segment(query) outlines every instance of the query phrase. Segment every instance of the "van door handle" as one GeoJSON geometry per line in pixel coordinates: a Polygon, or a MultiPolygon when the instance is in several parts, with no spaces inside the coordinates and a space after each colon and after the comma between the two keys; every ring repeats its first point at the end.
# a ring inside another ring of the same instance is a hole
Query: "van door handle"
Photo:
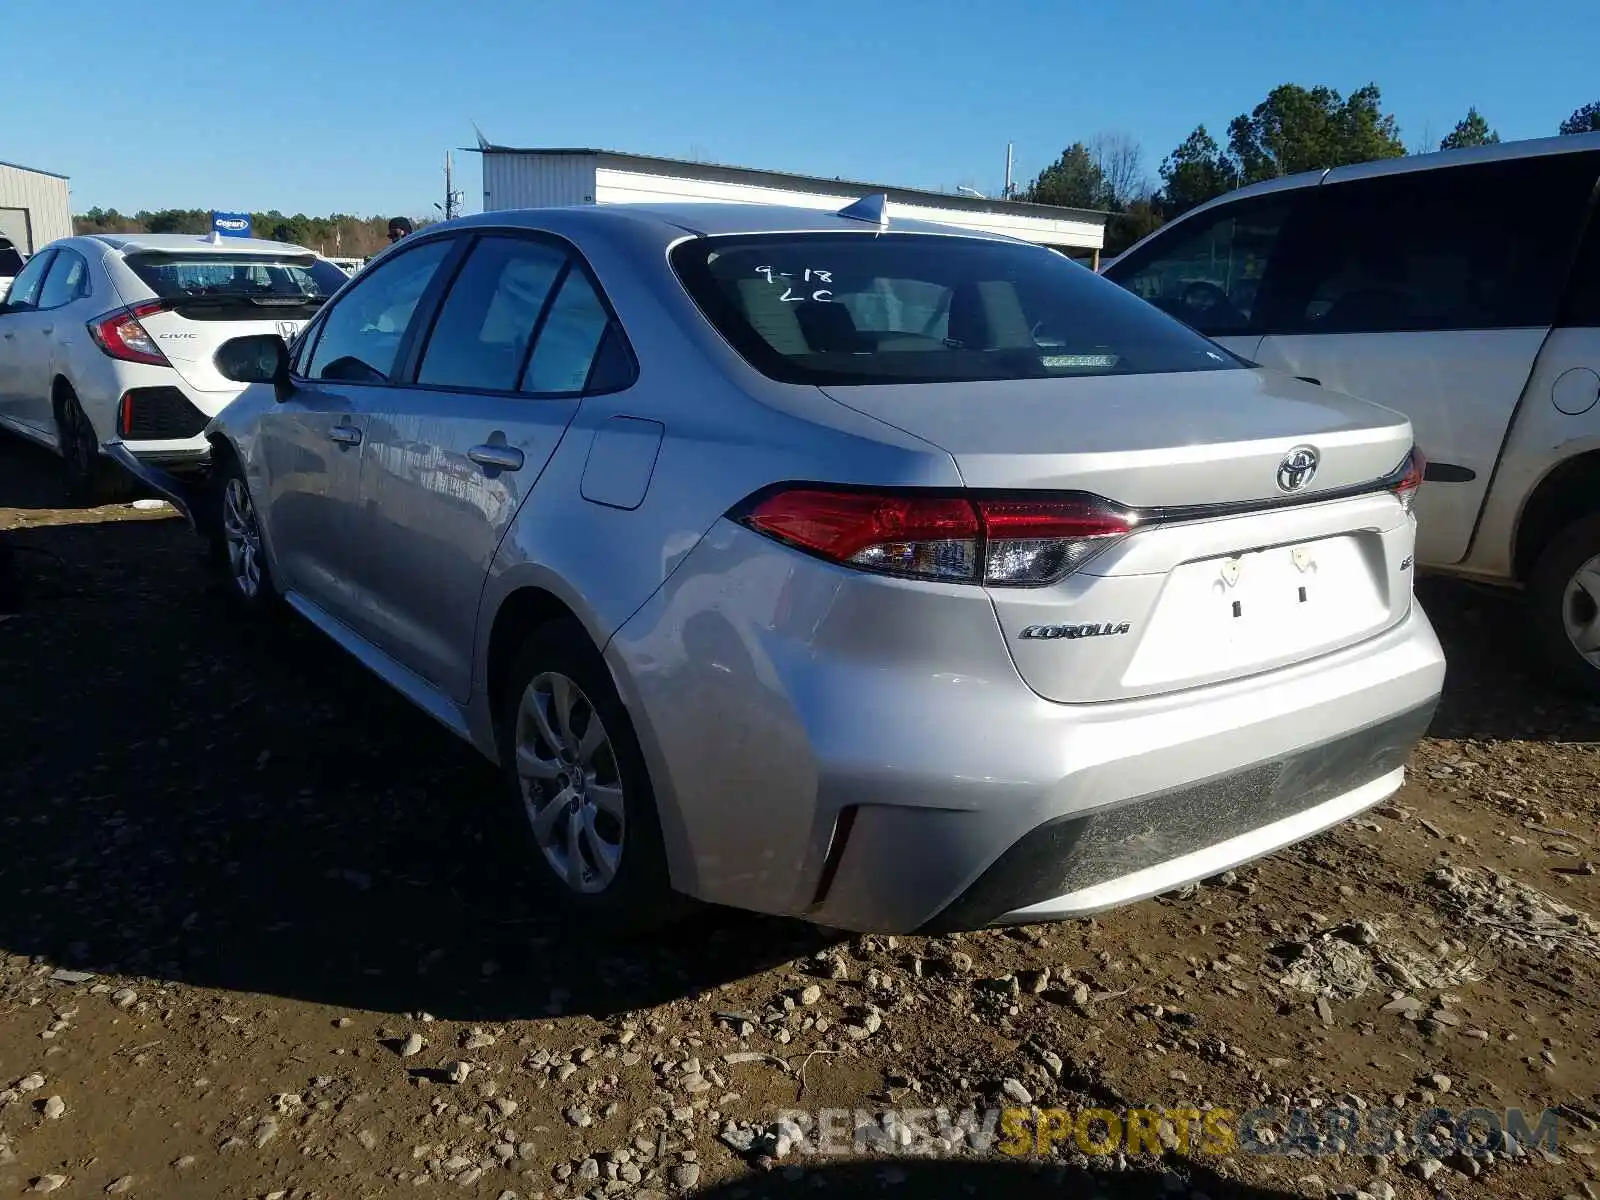
{"type": "Polygon", "coordinates": [[[484,444],[473,447],[467,451],[467,457],[477,464],[489,468],[513,471],[520,470],[524,464],[525,458],[521,450],[511,446],[484,444]]]}
{"type": "Polygon", "coordinates": [[[339,425],[331,428],[328,433],[330,439],[342,445],[352,446],[360,444],[362,440],[362,434],[360,429],[343,425],[339,425]]]}

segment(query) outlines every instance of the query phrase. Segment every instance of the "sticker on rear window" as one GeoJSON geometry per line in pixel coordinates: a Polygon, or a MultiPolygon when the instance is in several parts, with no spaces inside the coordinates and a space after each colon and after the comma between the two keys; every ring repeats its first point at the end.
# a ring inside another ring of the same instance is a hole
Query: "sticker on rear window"
{"type": "Polygon", "coordinates": [[[814,288],[809,285],[816,283],[832,284],[832,271],[808,267],[799,273],[778,271],[770,265],[756,266],[754,273],[770,284],[784,286],[784,293],[779,297],[780,301],[798,303],[807,301],[828,302],[832,301],[833,291],[828,288],[814,288]],[[801,284],[800,290],[796,290],[795,283],[787,282],[792,280],[801,284]]]}

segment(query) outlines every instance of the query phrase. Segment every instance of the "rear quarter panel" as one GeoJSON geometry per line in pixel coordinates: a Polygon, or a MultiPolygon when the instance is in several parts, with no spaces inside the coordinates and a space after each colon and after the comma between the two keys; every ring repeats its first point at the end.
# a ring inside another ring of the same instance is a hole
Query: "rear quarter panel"
{"type": "MultiPolygon", "coordinates": [[[[1600,449],[1600,398],[1583,386],[1582,372],[1600,373],[1600,328],[1559,328],[1552,331],[1538,357],[1493,474],[1478,481],[1488,491],[1469,554],[1459,566],[1460,573],[1502,582],[1514,578],[1514,556],[1518,526],[1529,500],[1543,480],[1565,461],[1600,449]]],[[[1431,490],[1444,491],[1459,485],[1431,482],[1423,485],[1418,508],[1431,490]]],[[[1600,511],[1600,496],[1595,496],[1590,511],[1600,511]]]]}

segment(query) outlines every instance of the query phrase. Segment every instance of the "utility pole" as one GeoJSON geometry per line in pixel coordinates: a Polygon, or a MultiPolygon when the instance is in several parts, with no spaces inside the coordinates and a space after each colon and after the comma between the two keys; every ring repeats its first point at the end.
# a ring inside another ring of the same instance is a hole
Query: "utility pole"
{"type": "Polygon", "coordinates": [[[1002,195],[1004,199],[1011,199],[1013,194],[1013,185],[1012,181],[1013,169],[1013,143],[1008,142],[1007,146],[1005,174],[1002,195]]]}
{"type": "Polygon", "coordinates": [[[463,193],[455,189],[453,183],[453,161],[451,152],[446,150],[444,164],[445,186],[445,202],[441,209],[446,220],[453,219],[460,214],[460,204],[463,193]]]}

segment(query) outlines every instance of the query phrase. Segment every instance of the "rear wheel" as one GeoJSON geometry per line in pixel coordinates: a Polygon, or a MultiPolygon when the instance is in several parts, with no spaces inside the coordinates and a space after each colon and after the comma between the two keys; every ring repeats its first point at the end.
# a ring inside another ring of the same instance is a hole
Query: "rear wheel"
{"type": "Polygon", "coordinates": [[[1538,651],[1566,687],[1592,698],[1600,698],[1600,515],[1577,521],[1562,531],[1540,555],[1529,582],[1529,601],[1532,607],[1531,631],[1538,651]]]}
{"type": "Polygon", "coordinates": [[[617,933],[641,932],[658,927],[686,906],[670,889],[665,852],[653,792],[634,731],[605,666],[580,624],[566,619],[543,625],[526,641],[513,663],[499,709],[499,744],[506,785],[522,815],[533,872],[549,905],[560,912],[617,933]]]}
{"type": "Polygon", "coordinates": [[[65,464],[68,495],[74,503],[97,505],[122,502],[133,499],[138,493],[137,481],[100,453],[99,437],[74,391],[63,383],[58,388],[54,404],[58,435],[58,445],[65,464]]]}

